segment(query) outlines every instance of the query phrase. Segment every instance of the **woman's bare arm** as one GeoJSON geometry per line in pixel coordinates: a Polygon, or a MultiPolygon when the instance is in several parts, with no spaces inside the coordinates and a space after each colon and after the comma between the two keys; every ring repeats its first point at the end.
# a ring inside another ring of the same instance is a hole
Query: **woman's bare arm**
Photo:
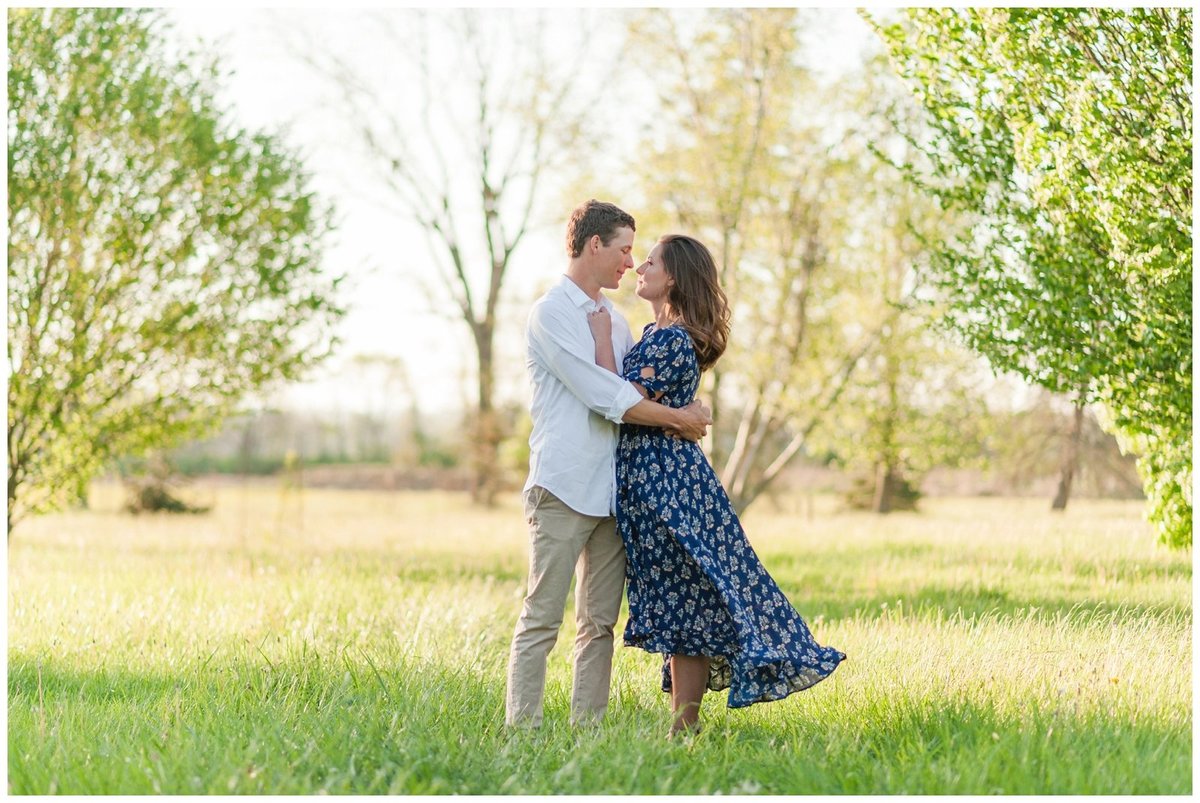
{"type": "Polygon", "coordinates": [[[606,308],[601,307],[597,310],[587,314],[588,322],[595,345],[595,361],[597,365],[619,375],[612,343],[612,327],[611,316],[606,308]]]}

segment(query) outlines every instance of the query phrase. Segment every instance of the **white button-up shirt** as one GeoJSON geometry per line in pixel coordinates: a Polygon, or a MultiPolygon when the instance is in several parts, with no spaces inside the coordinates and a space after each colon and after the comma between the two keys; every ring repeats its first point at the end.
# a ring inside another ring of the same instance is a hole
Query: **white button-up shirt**
{"type": "MultiPolygon", "coordinates": [[[[619,432],[618,425],[626,411],[643,399],[641,395],[627,380],[595,364],[595,347],[586,316],[599,305],[566,276],[533,305],[526,327],[527,365],[533,388],[531,408],[530,471],[524,490],[541,485],[575,511],[588,515],[605,516],[615,513],[615,453],[619,432]]],[[[628,324],[606,297],[600,302],[611,314],[614,352],[618,367],[634,343],[628,324]]]]}

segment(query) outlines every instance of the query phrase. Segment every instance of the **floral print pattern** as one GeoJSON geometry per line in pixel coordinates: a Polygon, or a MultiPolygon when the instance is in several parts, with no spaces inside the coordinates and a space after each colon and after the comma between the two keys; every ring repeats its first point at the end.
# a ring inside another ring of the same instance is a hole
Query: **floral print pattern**
{"type": "MultiPolygon", "coordinates": [[[[659,429],[622,424],[617,456],[618,528],[626,548],[629,612],[624,644],[663,654],[662,690],[671,691],[670,654],[705,655],[711,658],[709,690],[730,689],[727,705],[732,708],[783,698],[829,677],[846,655],[816,642],[808,627],[769,575],[749,543],[723,487],[698,444],[669,437],[659,429]]],[[[693,401],[701,375],[690,336],[679,325],[659,329],[651,323],[623,363],[623,377],[644,386],[661,403],[678,409],[693,401]],[[653,368],[653,377],[641,376],[645,367],[653,368]]]]}

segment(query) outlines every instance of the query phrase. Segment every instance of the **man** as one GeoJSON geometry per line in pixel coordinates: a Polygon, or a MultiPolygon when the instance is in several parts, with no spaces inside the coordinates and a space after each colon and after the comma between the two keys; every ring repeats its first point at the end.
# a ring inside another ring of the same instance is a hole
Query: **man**
{"type": "Polygon", "coordinates": [[[595,364],[595,348],[587,320],[588,313],[602,307],[611,313],[614,350],[618,365],[634,343],[627,323],[601,291],[617,288],[623,273],[633,267],[634,219],[615,205],[591,200],[574,210],[567,226],[568,268],[562,280],[535,303],[527,323],[527,365],[533,386],[530,472],[525,488],[525,512],[531,535],[528,589],[513,638],[508,673],[506,724],[536,727],[541,723],[547,656],[556,641],[572,576],[578,570],[576,593],[577,638],[575,644],[571,715],[572,724],[598,722],[608,705],[615,625],[620,607],[625,575],[625,550],[615,527],[615,452],[620,422],[662,427],[694,442],[705,435],[711,414],[699,401],[684,409],[672,409],[644,399],[631,383],[595,364]]]}

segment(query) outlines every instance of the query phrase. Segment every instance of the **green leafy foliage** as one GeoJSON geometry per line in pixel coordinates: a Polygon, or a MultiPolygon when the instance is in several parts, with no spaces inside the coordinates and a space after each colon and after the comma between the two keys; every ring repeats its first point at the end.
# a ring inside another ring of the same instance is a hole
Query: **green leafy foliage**
{"type": "Polygon", "coordinates": [[[926,112],[920,126],[900,126],[920,156],[901,163],[908,176],[946,206],[975,221],[962,236],[937,244],[929,272],[946,305],[946,322],[998,369],[1014,371],[1048,388],[1102,404],[1123,447],[1136,453],[1160,539],[1176,546],[1191,544],[1191,258],[1191,11],[1186,9],[910,9],[897,24],[876,25],[899,71],[926,112]]]}
{"type": "Polygon", "coordinates": [[[329,351],[331,326],[342,313],[332,298],[338,281],[320,275],[321,239],[330,226],[329,213],[308,190],[301,164],[275,138],[231,127],[215,101],[216,65],[194,69],[166,54],[155,12],[125,9],[27,9],[9,11],[8,193],[9,526],[23,514],[54,509],[69,498],[115,456],[139,454],[210,430],[246,392],[278,379],[294,378],[329,351]]]}

